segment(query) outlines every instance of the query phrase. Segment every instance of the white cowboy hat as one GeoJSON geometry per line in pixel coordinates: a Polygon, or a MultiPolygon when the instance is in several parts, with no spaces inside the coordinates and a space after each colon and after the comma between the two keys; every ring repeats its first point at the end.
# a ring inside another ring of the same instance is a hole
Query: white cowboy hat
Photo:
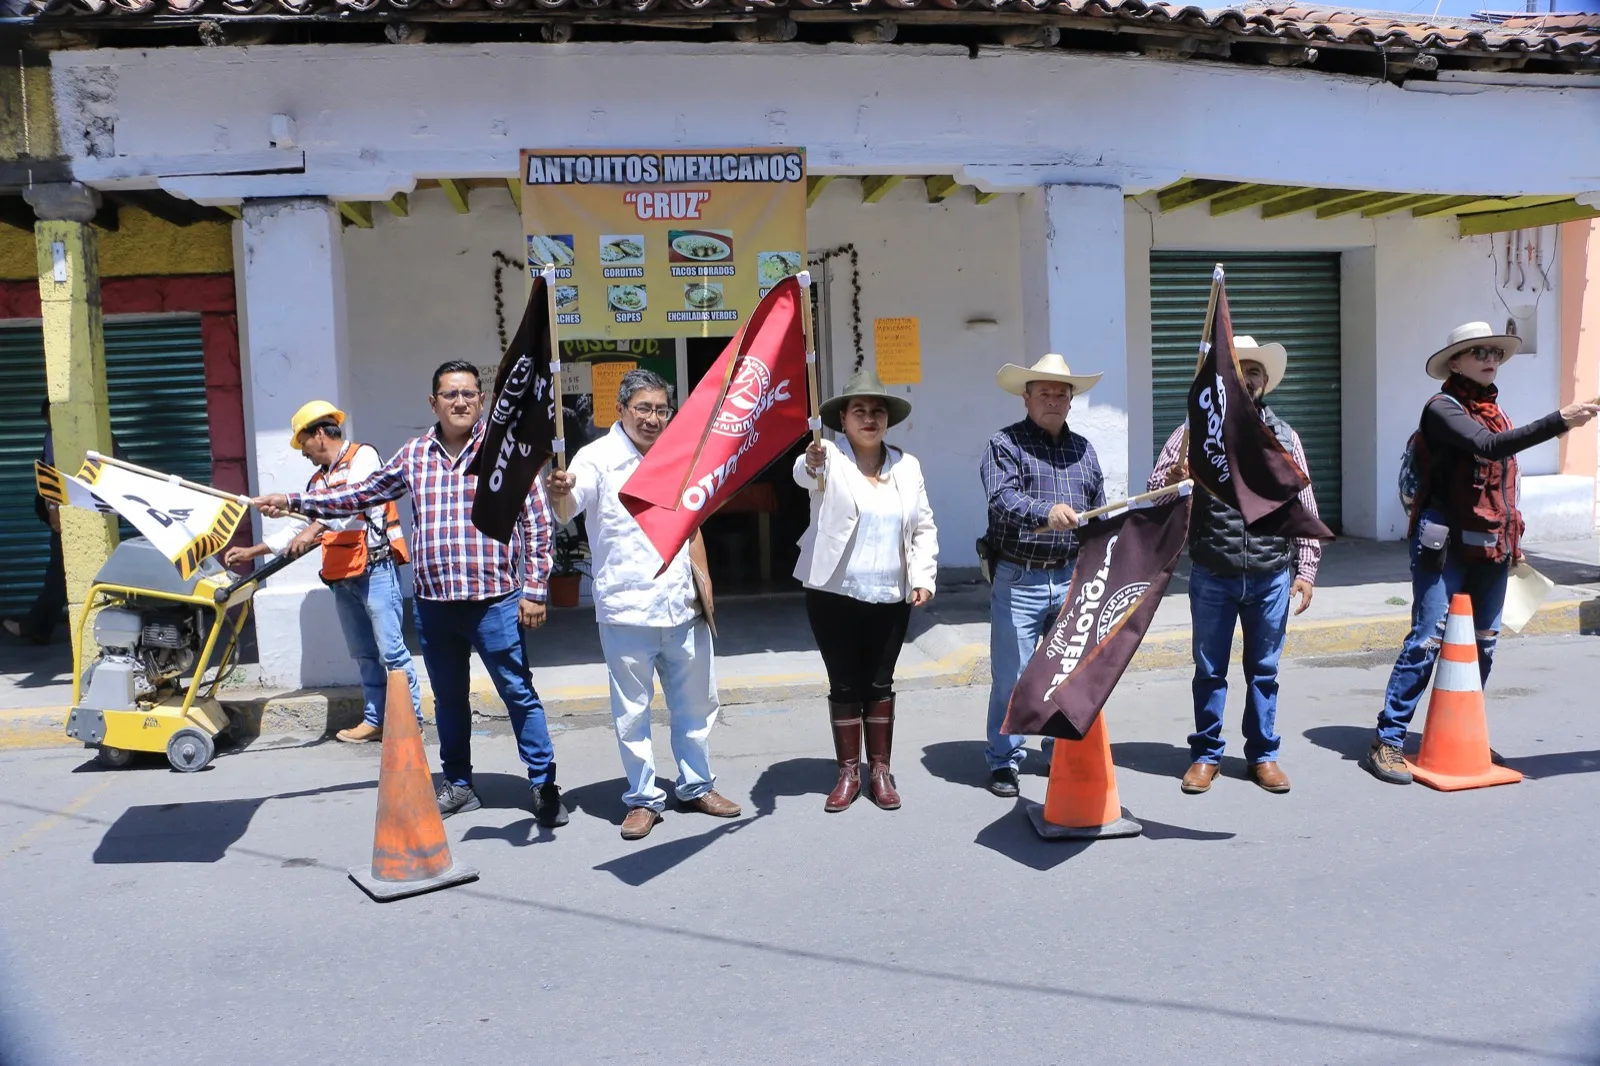
{"type": "Polygon", "coordinates": [[[1446,346],[1427,358],[1425,370],[1429,377],[1444,381],[1450,374],[1447,363],[1454,355],[1476,346],[1497,347],[1504,349],[1507,359],[1516,354],[1520,348],[1520,338],[1507,334],[1497,334],[1487,322],[1478,321],[1463,324],[1451,331],[1446,346]]]}
{"type": "Polygon", "coordinates": [[[1267,380],[1263,393],[1271,392],[1282,380],[1285,374],[1287,355],[1285,347],[1278,342],[1259,346],[1252,336],[1238,335],[1233,338],[1235,356],[1241,362],[1248,360],[1254,361],[1262,365],[1267,375],[1267,380]]]}
{"type": "Polygon", "coordinates": [[[1028,381],[1049,381],[1066,383],[1072,387],[1075,395],[1082,394],[1094,386],[1103,375],[1099,373],[1074,375],[1063,356],[1056,353],[1048,353],[1031,366],[1026,368],[1013,364],[1005,364],[996,375],[997,384],[1006,391],[1016,395],[1023,395],[1028,381]]]}

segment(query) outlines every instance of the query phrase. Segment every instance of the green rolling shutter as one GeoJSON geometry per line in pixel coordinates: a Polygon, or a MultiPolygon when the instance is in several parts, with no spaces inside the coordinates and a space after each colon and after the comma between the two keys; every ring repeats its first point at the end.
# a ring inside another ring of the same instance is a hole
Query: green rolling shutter
{"type": "Polygon", "coordinates": [[[1151,252],[1151,290],[1154,458],[1184,416],[1202,331],[1213,265],[1223,262],[1235,333],[1251,336],[1261,343],[1282,342],[1289,353],[1285,380],[1268,395],[1267,403],[1298,432],[1307,454],[1314,491],[1322,518],[1337,533],[1341,528],[1341,389],[1340,256],[1336,253],[1273,253],[1255,254],[1151,252]]]}
{"type": "MultiPolygon", "coordinates": [[[[145,319],[108,319],[105,324],[107,385],[112,431],[128,460],[208,485],[211,481],[211,455],[200,319],[198,315],[174,315],[145,319]]],[[[38,326],[0,327],[0,613],[10,615],[27,608],[36,593],[49,555],[49,532],[33,513],[33,462],[40,450],[45,429],[38,412],[46,393],[42,334],[38,326]]],[[[131,528],[123,524],[122,536],[133,536],[131,528]]]]}

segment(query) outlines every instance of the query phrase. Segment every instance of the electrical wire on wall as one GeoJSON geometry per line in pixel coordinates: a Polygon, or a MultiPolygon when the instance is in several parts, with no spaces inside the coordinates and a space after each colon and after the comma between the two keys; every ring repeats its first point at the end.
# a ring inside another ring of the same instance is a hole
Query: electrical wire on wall
{"type": "MultiPolygon", "coordinates": [[[[1531,323],[1536,327],[1539,307],[1544,295],[1552,285],[1545,263],[1543,226],[1532,230],[1533,236],[1524,243],[1522,230],[1508,231],[1504,238],[1506,257],[1503,270],[1499,258],[1500,234],[1489,234],[1489,253],[1493,270],[1493,287],[1497,298],[1507,313],[1511,323],[1531,323]],[[1538,290],[1534,298],[1532,308],[1527,314],[1518,314],[1505,299],[1504,291],[1510,287],[1524,292],[1530,285],[1538,290]],[[1538,272],[1537,278],[1531,275],[1529,266],[1538,272]],[[1528,266],[1524,265],[1524,251],[1528,266]]],[[[1521,336],[1527,336],[1525,329],[1519,326],[1512,331],[1521,336]]]]}

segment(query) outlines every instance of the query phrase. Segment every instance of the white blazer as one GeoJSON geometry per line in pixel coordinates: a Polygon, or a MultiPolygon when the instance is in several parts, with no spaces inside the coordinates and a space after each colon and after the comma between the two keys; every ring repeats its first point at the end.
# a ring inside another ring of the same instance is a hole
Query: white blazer
{"type": "MultiPolygon", "coordinates": [[[[849,477],[834,476],[843,464],[855,468],[855,459],[847,441],[841,439],[839,446],[828,440],[821,442],[826,453],[823,488],[807,473],[804,452],[796,458],[792,473],[797,484],[810,491],[811,522],[799,541],[800,555],[793,575],[807,585],[824,586],[843,564],[860,515],[849,477]]],[[[920,465],[914,457],[892,446],[888,447],[885,473],[899,494],[903,514],[902,557],[907,601],[916,587],[935,591],[938,549],[937,534],[920,465]]]]}

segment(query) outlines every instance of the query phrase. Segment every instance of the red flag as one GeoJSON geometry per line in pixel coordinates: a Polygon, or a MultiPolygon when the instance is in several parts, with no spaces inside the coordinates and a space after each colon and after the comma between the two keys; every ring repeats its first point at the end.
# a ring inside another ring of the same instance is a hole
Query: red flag
{"type": "Polygon", "coordinates": [[[806,356],[801,303],[808,297],[793,276],[782,281],[762,300],[624,485],[619,496],[663,559],[662,572],[704,521],[772,461],[780,457],[810,428],[806,356]]]}
{"type": "Polygon", "coordinates": [[[1243,380],[1234,347],[1231,318],[1220,266],[1213,278],[1218,292],[1209,345],[1190,391],[1188,403],[1188,469],[1196,483],[1226,505],[1242,512],[1247,528],[1256,533],[1331,540],[1335,535],[1299,503],[1298,494],[1311,482],[1260,416],[1243,380]]]}

